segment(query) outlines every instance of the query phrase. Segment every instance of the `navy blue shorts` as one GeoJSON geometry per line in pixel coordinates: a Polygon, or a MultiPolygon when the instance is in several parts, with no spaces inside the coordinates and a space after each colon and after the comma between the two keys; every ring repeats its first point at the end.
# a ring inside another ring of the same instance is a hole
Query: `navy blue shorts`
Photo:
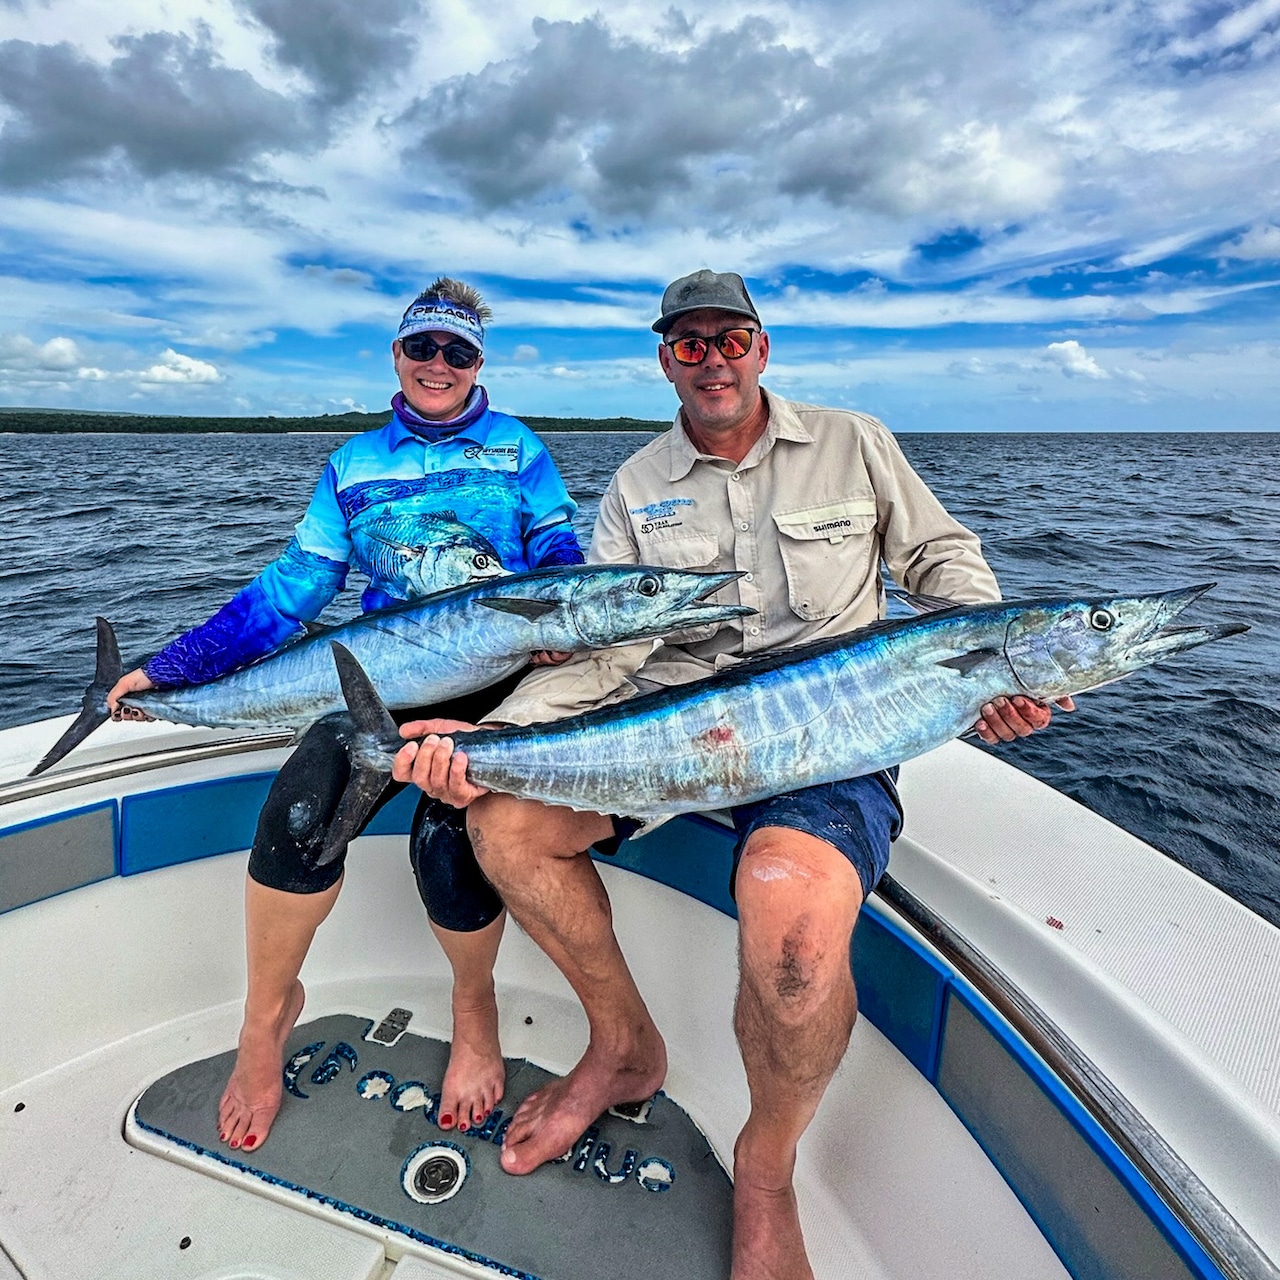
{"type": "MultiPolygon", "coordinates": [[[[729,889],[732,897],[739,863],[747,838],[759,827],[780,827],[804,832],[828,843],[845,856],[859,876],[866,899],[887,869],[891,843],[902,832],[903,812],[896,786],[898,767],[893,768],[857,778],[800,789],[732,808],[729,812],[738,837],[734,850],[729,889]]],[[[616,854],[621,843],[644,825],[633,818],[613,816],[614,836],[593,845],[595,851],[609,857],[616,854]]]]}
{"type": "Polygon", "coordinates": [[[891,769],[853,779],[796,790],[750,804],[733,807],[729,812],[739,839],[735,847],[730,889],[731,895],[742,851],[751,832],[763,827],[782,827],[807,833],[833,846],[852,864],[862,883],[864,899],[870,894],[888,866],[890,844],[902,831],[903,813],[896,786],[897,766],[891,769]]]}

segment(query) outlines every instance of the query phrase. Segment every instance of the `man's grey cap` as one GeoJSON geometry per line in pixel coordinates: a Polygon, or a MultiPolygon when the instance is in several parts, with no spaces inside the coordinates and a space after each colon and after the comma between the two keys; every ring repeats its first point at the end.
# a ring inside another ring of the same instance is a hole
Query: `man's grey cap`
{"type": "Polygon", "coordinates": [[[735,273],[716,273],[705,268],[670,283],[663,295],[660,318],[651,326],[654,332],[664,334],[680,316],[699,309],[711,308],[748,316],[759,324],[759,317],[747,291],[742,277],[735,273]]]}

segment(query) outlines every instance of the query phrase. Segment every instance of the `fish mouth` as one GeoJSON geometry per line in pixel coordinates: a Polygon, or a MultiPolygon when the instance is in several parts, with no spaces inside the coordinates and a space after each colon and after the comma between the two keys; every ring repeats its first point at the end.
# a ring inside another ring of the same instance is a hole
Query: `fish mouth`
{"type": "Polygon", "coordinates": [[[1171,626],[1172,621],[1191,604],[1213,589],[1216,583],[1208,583],[1169,592],[1155,598],[1161,601],[1150,624],[1129,648],[1130,656],[1145,664],[1154,662],[1216,640],[1246,632],[1251,628],[1245,623],[1227,623],[1196,626],[1171,626]]]}

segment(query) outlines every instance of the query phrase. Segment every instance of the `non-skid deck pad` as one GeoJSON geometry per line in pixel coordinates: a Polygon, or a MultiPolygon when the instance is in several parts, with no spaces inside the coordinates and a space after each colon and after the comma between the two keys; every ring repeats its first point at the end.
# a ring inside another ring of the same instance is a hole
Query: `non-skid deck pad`
{"type": "Polygon", "coordinates": [[[267,1142],[258,1152],[231,1151],[217,1139],[216,1105],[234,1062],[233,1051],[193,1063],[157,1080],[137,1101],[136,1124],[176,1147],[175,1157],[192,1151],[385,1229],[494,1268],[498,1275],[555,1280],[597,1280],[602,1275],[680,1277],[684,1280],[724,1278],[730,1270],[731,1183],[706,1140],[684,1112],[660,1092],[641,1123],[607,1113],[578,1142],[569,1159],[516,1178],[501,1172],[499,1156],[503,1126],[521,1100],[552,1077],[525,1060],[508,1060],[504,1103],[481,1129],[469,1134],[438,1129],[435,1109],[448,1055],[447,1043],[407,1032],[391,1047],[365,1039],[370,1020],[337,1014],[296,1028],[286,1047],[286,1099],[267,1142]]]}

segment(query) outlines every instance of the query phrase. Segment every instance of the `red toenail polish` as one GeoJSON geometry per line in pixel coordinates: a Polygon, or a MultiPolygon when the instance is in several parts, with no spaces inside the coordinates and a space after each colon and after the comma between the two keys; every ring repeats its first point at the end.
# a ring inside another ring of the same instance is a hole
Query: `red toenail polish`
{"type": "Polygon", "coordinates": [[[244,1146],[247,1150],[256,1144],[257,1140],[255,1135],[249,1135],[245,1140],[244,1146]]]}
{"type": "Polygon", "coordinates": [[[466,1132],[468,1128],[466,1121],[460,1122],[458,1127],[461,1132],[466,1132]]]}
{"type": "Polygon", "coordinates": [[[240,1145],[238,1141],[233,1140],[230,1144],[231,1149],[237,1149],[240,1145]]]}
{"type": "Polygon", "coordinates": [[[453,1123],[453,1118],[451,1114],[446,1113],[441,1116],[440,1121],[441,1127],[446,1128],[451,1127],[453,1123]]]}

